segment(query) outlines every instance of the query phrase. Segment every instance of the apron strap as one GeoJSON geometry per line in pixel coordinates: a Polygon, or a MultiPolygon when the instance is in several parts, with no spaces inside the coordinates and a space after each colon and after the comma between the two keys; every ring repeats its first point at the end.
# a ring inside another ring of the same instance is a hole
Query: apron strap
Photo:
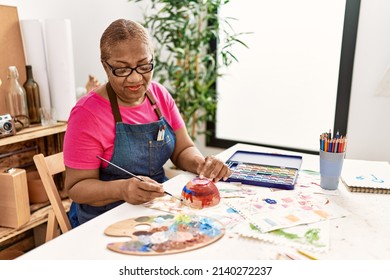
{"type": "Polygon", "coordinates": [[[160,110],[156,103],[156,102],[153,96],[149,91],[148,89],[146,92],[146,95],[151,103],[153,108],[157,115],[160,120],[162,117],[161,111],[160,110]]]}
{"type": "Polygon", "coordinates": [[[117,99],[116,95],[109,82],[106,85],[106,89],[108,93],[108,95],[113,113],[114,117],[116,123],[122,122],[122,119],[120,113],[117,99]]]}

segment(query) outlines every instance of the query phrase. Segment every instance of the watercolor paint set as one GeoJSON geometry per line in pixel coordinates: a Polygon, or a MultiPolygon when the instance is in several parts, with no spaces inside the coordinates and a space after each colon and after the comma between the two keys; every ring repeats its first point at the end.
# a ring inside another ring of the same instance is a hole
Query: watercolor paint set
{"type": "Polygon", "coordinates": [[[226,182],[238,182],[245,184],[264,187],[268,187],[289,190],[293,189],[297,179],[298,173],[302,163],[302,157],[293,155],[277,154],[242,151],[236,151],[226,162],[226,163],[232,171],[232,173],[226,182]]]}

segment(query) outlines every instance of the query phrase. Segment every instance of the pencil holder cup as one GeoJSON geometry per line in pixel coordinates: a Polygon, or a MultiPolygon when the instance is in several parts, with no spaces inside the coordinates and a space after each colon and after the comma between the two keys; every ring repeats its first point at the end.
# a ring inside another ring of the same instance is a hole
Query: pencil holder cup
{"type": "Polygon", "coordinates": [[[336,190],[338,187],[344,159],[345,153],[341,153],[327,152],[320,150],[320,184],[321,188],[328,190],[336,190]]]}

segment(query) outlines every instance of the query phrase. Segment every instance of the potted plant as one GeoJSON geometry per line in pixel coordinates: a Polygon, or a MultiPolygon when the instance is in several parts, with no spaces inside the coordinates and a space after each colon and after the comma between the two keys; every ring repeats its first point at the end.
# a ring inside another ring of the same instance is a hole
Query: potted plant
{"type": "MultiPolygon", "coordinates": [[[[244,33],[235,33],[230,23],[233,18],[221,18],[218,13],[221,7],[229,2],[229,0],[147,0],[152,5],[145,10],[143,25],[150,30],[153,38],[156,42],[155,47],[155,79],[165,86],[173,96],[185,122],[190,135],[195,141],[197,134],[206,133],[206,129],[201,126],[207,121],[215,122],[215,118],[218,98],[215,85],[217,78],[221,76],[224,68],[229,66],[232,62],[237,60],[231,50],[233,45],[237,43],[246,47],[245,43],[237,38],[244,33]]],[[[131,2],[141,2],[144,0],[127,0],[131,2]]]]}

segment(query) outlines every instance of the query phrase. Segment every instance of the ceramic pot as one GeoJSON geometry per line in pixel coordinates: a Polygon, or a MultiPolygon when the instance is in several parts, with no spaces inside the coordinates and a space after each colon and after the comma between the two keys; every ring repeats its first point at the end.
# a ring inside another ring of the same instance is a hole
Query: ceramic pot
{"type": "Polygon", "coordinates": [[[48,201],[48,197],[44,188],[43,184],[37,171],[32,171],[27,173],[28,191],[30,204],[41,203],[47,202],[48,201]]]}
{"type": "Polygon", "coordinates": [[[218,205],[220,201],[220,194],[214,182],[208,179],[204,178],[200,179],[199,177],[195,177],[195,178],[188,182],[183,188],[181,198],[184,204],[186,204],[190,207],[200,209],[204,208],[211,207],[218,205]]]}

